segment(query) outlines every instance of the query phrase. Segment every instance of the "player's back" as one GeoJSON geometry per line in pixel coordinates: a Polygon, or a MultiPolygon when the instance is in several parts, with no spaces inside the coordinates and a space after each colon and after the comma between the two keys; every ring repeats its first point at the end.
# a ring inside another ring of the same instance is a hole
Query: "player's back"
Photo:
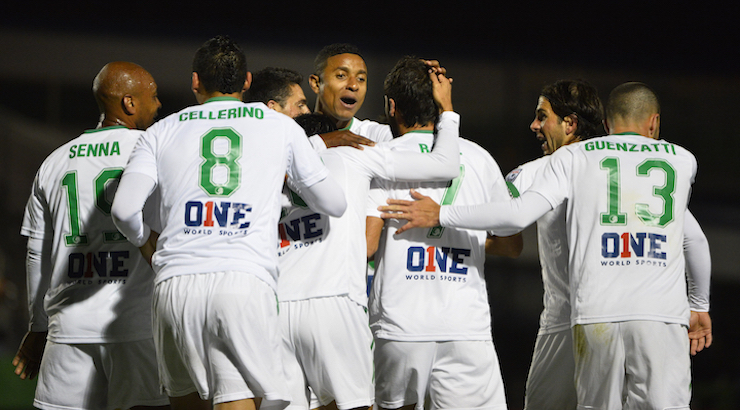
{"type": "Polygon", "coordinates": [[[651,320],[688,324],[688,308],[684,275],[683,238],[684,216],[696,170],[696,161],[693,155],[680,146],[637,135],[627,134],[601,137],[563,147],[552,155],[548,165],[532,190],[540,193],[554,204],[567,194],[568,202],[566,214],[569,235],[572,302],[574,323],[590,323],[625,320],[651,320]]]}
{"type": "Polygon", "coordinates": [[[119,342],[151,338],[150,311],[153,273],[136,248],[117,231],[110,216],[110,209],[118,182],[132,150],[142,132],[117,126],[90,130],[55,150],[42,164],[37,174],[27,208],[21,233],[32,238],[50,240],[52,272],[49,289],[45,297],[45,305],[49,320],[49,339],[57,342],[77,343],[119,342]]]}
{"type": "Polygon", "coordinates": [[[306,165],[306,161],[292,161],[307,152],[316,158],[307,169],[300,170],[293,178],[309,185],[322,179],[326,174],[300,127],[288,117],[268,109],[263,103],[245,104],[233,98],[214,98],[204,104],[187,108],[153,125],[142,139],[142,158],[147,157],[150,162],[139,169],[157,178],[162,203],[161,214],[163,229],[153,261],[158,282],[174,275],[232,270],[251,272],[274,286],[277,262],[274,248],[280,203],[280,191],[286,173],[296,173],[290,165],[306,165]]]}
{"type": "MultiPolygon", "coordinates": [[[[394,340],[420,341],[441,340],[490,340],[490,314],[483,272],[486,232],[449,228],[413,229],[396,236],[395,231],[402,225],[396,220],[388,220],[376,257],[376,272],[370,298],[370,321],[376,337],[394,340]]],[[[509,195],[499,167],[486,151],[472,142],[460,139],[460,174],[454,181],[410,183],[384,181],[378,184],[384,193],[382,203],[386,197],[411,200],[409,189],[413,188],[442,204],[470,205],[490,201],[509,200],[509,195]]],[[[429,132],[411,132],[391,142],[397,150],[429,152],[433,143],[433,134],[429,132]]],[[[380,201],[376,192],[374,196],[380,201]]]]}

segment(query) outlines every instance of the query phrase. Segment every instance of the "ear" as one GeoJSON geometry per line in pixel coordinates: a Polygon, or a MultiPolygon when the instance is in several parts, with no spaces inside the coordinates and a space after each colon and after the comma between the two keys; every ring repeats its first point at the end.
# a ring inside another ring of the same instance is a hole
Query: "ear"
{"type": "Polygon", "coordinates": [[[607,135],[611,134],[611,131],[610,131],[608,122],[606,118],[604,118],[602,122],[604,129],[607,135]]]}
{"type": "Polygon", "coordinates": [[[250,87],[252,80],[252,74],[251,72],[247,72],[247,74],[244,86],[242,90],[242,93],[246,92],[250,87]]]}
{"type": "Polygon", "coordinates": [[[276,106],[282,108],[279,103],[274,100],[269,100],[266,105],[267,105],[268,108],[276,111],[280,111],[276,108],[275,108],[276,106]]]}
{"type": "Polygon", "coordinates": [[[134,98],[131,94],[128,94],[124,95],[121,101],[122,107],[123,112],[127,115],[135,115],[136,113],[136,107],[134,102],[134,98]]]}
{"type": "Polygon", "coordinates": [[[648,133],[649,133],[648,137],[655,139],[658,139],[659,135],[660,119],[660,114],[656,113],[650,116],[648,133]]]}
{"type": "Polygon", "coordinates": [[[565,124],[565,131],[566,135],[572,135],[576,132],[578,124],[578,119],[577,115],[573,114],[569,114],[571,115],[566,116],[563,120],[565,124]]]}
{"type": "Polygon", "coordinates": [[[388,96],[384,96],[385,100],[386,107],[386,111],[389,117],[394,117],[396,116],[396,112],[395,101],[391,98],[386,97],[388,96]]]}
{"type": "Polygon", "coordinates": [[[193,72],[192,75],[192,81],[191,88],[193,92],[193,93],[197,94],[199,89],[200,89],[201,85],[197,72],[193,72]]]}
{"type": "Polygon", "coordinates": [[[309,84],[314,93],[318,94],[320,90],[320,86],[321,82],[320,77],[314,74],[313,74],[309,76],[309,84]]]}

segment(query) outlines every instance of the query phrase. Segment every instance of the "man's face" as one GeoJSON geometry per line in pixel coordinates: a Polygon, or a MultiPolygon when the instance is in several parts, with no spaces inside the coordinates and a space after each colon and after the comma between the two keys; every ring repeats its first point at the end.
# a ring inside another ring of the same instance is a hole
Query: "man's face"
{"type": "Polygon", "coordinates": [[[138,105],[136,108],[136,128],[142,130],[149,128],[149,126],[153,124],[158,112],[162,105],[157,94],[157,84],[151,76],[141,82],[141,90],[134,100],[138,105]]]}
{"type": "Polygon", "coordinates": [[[338,126],[342,126],[354,116],[363,104],[367,88],[367,70],[364,60],[356,54],[345,53],[329,57],[321,79],[315,76],[311,76],[311,84],[313,91],[317,93],[319,101],[319,110],[326,115],[338,120],[338,126]]]}
{"type": "Polygon", "coordinates": [[[537,105],[535,118],[530,125],[530,129],[535,133],[537,138],[543,142],[541,148],[545,156],[551,154],[561,147],[575,141],[576,139],[575,135],[566,133],[567,123],[553,112],[550,102],[547,98],[540,96],[537,105]]]}
{"type": "Polygon", "coordinates": [[[310,112],[305,95],[300,85],[296,84],[290,85],[291,93],[283,105],[278,103],[271,107],[277,111],[289,116],[289,117],[294,118],[302,114],[308,114],[310,112]]]}

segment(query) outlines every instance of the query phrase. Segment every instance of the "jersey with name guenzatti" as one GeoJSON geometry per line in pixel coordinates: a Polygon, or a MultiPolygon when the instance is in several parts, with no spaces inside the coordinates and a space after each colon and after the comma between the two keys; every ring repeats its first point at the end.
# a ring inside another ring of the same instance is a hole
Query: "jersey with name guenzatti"
{"type": "Polygon", "coordinates": [[[288,117],[269,109],[262,103],[243,103],[235,98],[222,97],[208,100],[205,104],[189,107],[158,122],[148,129],[133,152],[126,172],[144,173],[156,181],[161,198],[160,217],[163,227],[153,261],[157,282],[179,275],[224,271],[242,271],[254,274],[275,288],[277,275],[276,228],[280,212],[280,192],[286,173],[300,186],[309,187],[325,178],[328,171],[310,145],[302,129],[288,117]]]}
{"type": "MultiPolygon", "coordinates": [[[[537,222],[537,232],[539,259],[541,266],[544,292],[543,297],[543,304],[544,308],[540,316],[539,327],[539,334],[553,333],[569,329],[571,312],[569,293],[568,268],[568,248],[565,219],[566,204],[562,203],[541,217],[537,222]]],[[[521,165],[505,177],[513,197],[517,197],[534,183],[537,173],[549,160],[549,156],[545,156],[521,165]]]]}
{"type": "MultiPolygon", "coordinates": [[[[370,295],[370,325],[376,337],[389,340],[410,341],[491,340],[491,319],[484,273],[486,232],[443,227],[411,229],[399,235],[394,234],[403,223],[392,219],[387,221],[376,255],[376,272],[370,295]]],[[[408,190],[412,188],[442,204],[466,205],[509,200],[507,188],[499,167],[488,152],[473,142],[460,139],[460,174],[453,181],[412,183],[380,181],[378,187],[385,193],[375,206],[385,205],[385,198],[412,200],[408,190]]],[[[416,152],[428,152],[434,142],[431,132],[409,132],[392,142],[393,149],[416,152]]]]}
{"type": "Polygon", "coordinates": [[[696,159],[690,152],[678,145],[633,134],[620,134],[596,138],[562,147],[553,153],[529,191],[540,193],[555,208],[567,199],[566,221],[570,252],[569,256],[572,324],[583,324],[632,320],[648,320],[687,325],[689,317],[683,248],[683,226],[691,189],[697,169],[696,159]]]}
{"type": "MultiPolygon", "coordinates": [[[[54,151],[46,159],[38,170],[26,208],[21,230],[22,235],[51,242],[50,255],[43,256],[41,260],[50,260],[51,266],[41,265],[41,278],[29,278],[30,304],[44,304],[33,309],[37,312],[45,311],[48,318],[48,339],[58,343],[107,343],[133,341],[151,338],[151,297],[153,285],[153,272],[136,247],[129,243],[116,229],[110,215],[111,206],[119,180],[131,152],[142,132],[118,126],[87,131],[54,151]]],[[[43,323],[35,323],[32,317],[31,331],[45,331],[43,323]]]]}

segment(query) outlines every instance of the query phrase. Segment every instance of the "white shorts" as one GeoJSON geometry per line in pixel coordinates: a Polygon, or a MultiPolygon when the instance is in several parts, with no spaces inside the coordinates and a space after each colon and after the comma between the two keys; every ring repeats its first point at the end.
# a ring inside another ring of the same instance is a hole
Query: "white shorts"
{"type": "Polygon", "coordinates": [[[576,387],[578,396],[579,408],[615,409],[689,409],[691,376],[690,367],[689,341],[686,326],[649,321],[627,321],[625,322],[576,325],[573,329],[574,352],[576,368],[576,387]]]}
{"type": "Polygon", "coordinates": [[[407,342],[377,339],[375,350],[376,382],[376,401],[379,407],[386,409],[395,409],[416,403],[416,410],[429,409],[506,409],[505,392],[496,351],[491,341],[407,342]],[[425,398],[429,397],[429,402],[425,407],[425,398]]]}
{"type": "Polygon", "coordinates": [[[573,354],[572,337],[572,332],[569,328],[558,332],[538,335],[536,341],[526,385],[525,404],[524,408],[528,410],[559,410],[570,409],[575,410],[577,406],[577,398],[574,379],[575,365],[573,354]]]}
{"type": "Polygon", "coordinates": [[[292,398],[289,408],[296,409],[307,409],[317,404],[326,405],[334,401],[340,410],[371,406],[374,402],[372,347],[373,341],[368,322],[368,316],[364,307],[344,296],[335,296],[280,303],[280,319],[283,342],[285,371],[292,398]],[[312,400],[308,385],[318,401],[312,400]]]}
{"type": "Polygon", "coordinates": [[[47,341],[40,369],[34,402],[35,407],[47,410],[55,410],[88,409],[93,410],[110,409],[126,409],[136,406],[162,406],[170,404],[167,396],[161,393],[152,339],[131,342],[90,344],[64,344],[47,341]]]}
{"type": "Polygon", "coordinates": [[[276,296],[272,288],[254,275],[243,272],[229,271],[176,276],[157,284],[154,289],[153,304],[155,342],[161,382],[169,396],[178,397],[197,391],[203,400],[212,400],[213,404],[258,397],[281,402],[283,408],[287,403],[288,395],[285,387],[279,340],[276,296]]]}

